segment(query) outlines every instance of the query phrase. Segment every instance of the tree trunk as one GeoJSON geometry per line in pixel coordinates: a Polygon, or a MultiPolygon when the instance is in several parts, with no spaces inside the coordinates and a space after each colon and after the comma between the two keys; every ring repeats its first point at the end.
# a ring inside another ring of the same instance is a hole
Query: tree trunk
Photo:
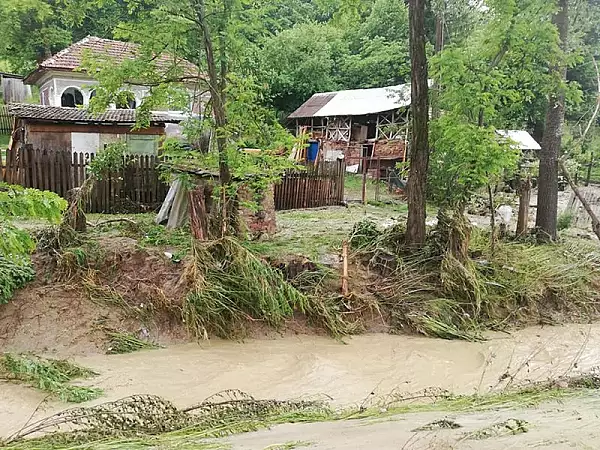
{"type": "MultiPolygon", "coordinates": [[[[439,53],[443,50],[444,46],[444,14],[445,4],[444,4],[441,11],[436,12],[435,41],[435,45],[434,49],[435,55],[439,53]]],[[[438,119],[441,114],[441,109],[439,104],[440,90],[441,89],[440,85],[436,82],[433,87],[432,98],[432,119],[438,119]]]]}
{"type": "MultiPolygon", "coordinates": [[[[220,38],[221,48],[219,49],[220,69],[218,72],[213,43],[208,23],[206,17],[206,8],[204,0],[196,0],[194,4],[197,20],[202,32],[202,46],[205,50],[207,70],[216,132],[217,149],[219,157],[219,176],[221,187],[225,193],[227,186],[231,185],[231,175],[227,155],[227,139],[223,132],[227,124],[225,105],[226,101],[225,93],[227,77],[227,69],[224,38],[220,38]]],[[[228,196],[224,193],[221,208],[224,234],[227,229],[227,225],[236,222],[231,216],[231,209],[228,196]]],[[[219,29],[219,36],[223,36],[225,29],[219,29]]],[[[225,18],[222,23],[226,23],[225,18]]],[[[225,2],[225,6],[229,3],[225,2]]]]}
{"type": "Polygon", "coordinates": [[[410,44],[411,67],[412,121],[412,141],[410,157],[410,171],[408,183],[408,215],[406,241],[409,246],[420,246],[424,244],[426,235],[426,182],[429,159],[428,136],[429,105],[428,96],[428,75],[427,60],[425,50],[425,0],[409,0],[410,44]]]}
{"type": "Polygon", "coordinates": [[[528,229],[529,213],[529,207],[531,199],[531,178],[529,175],[525,178],[519,179],[519,206],[516,236],[520,237],[526,234],[528,229]]]}
{"type": "Polygon", "coordinates": [[[589,186],[591,180],[591,176],[594,162],[594,151],[590,149],[590,158],[587,169],[585,186],[589,186]]]}
{"type": "MultiPolygon", "coordinates": [[[[565,112],[565,90],[561,86],[557,91],[550,95],[548,106],[544,133],[540,155],[539,184],[536,223],[539,238],[546,241],[551,240],[556,240],[557,236],[558,194],[558,160],[562,138],[562,134],[565,112]]],[[[567,52],[568,30],[568,0],[559,0],[559,10],[553,18],[553,22],[558,28],[562,51],[567,52]]],[[[563,62],[560,66],[551,67],[551,71],[563,81],[566,79],[566,66],[563,62]]]]}

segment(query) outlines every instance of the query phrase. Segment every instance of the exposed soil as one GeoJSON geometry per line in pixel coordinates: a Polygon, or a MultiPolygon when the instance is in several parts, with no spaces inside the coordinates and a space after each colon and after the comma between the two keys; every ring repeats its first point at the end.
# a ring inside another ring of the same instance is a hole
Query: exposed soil
{"type": "Polygon", "coordinates": [[[178,285],[183,266],[172,262],[158,251],[151,252],[137,248],[135,240],[121,237],[98,240],[102,250],[102,260],[95,266],[83,271],[78,267],[53,267],[52,259],[43,255],[34,255],[37,279],[18,292],[10,302],[0,308],[0,350],[67,355],[79,355],[105,352],[107,340],[103,328],[140,335],[162,345],[187,341],[188,336],[181,325],[179,310],[183,290],[178,285]],[[112,299],[102,299],[103,290],[124,300],[124,305],[111,304],[112,299]],[[100,287],[101,292],[90,291],[90,287],[100,287]]]}

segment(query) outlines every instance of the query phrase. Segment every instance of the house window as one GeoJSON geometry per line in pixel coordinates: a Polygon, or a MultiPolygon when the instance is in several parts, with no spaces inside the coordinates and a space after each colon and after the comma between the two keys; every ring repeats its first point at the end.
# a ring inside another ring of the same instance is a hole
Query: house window
{"type": "Polygon", "coordinates": [[[119,98],[116,103],[116,109],[136,109],[137,105],[134,94],[130,91],[126,91],[119,94],[119,98]]]}
{"type": "Polygon", "coordinates": [[[61,98],[61,107],[74,107],[83,105],[83,96],[82,92],[78,89],[73,87],[69,87],[62,93],[61,98]]]}

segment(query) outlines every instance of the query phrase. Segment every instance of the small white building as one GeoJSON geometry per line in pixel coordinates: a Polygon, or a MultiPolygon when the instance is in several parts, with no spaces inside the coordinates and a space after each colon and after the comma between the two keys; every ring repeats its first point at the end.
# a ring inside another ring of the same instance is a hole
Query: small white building
{"type": "MultiPolygon", "coordinates": [[[[37,69],[28,75],[24,80],[25,84],[36,85],[40,88],[40,103],[45,106],[62,107],[86,107],[95,94],[95,87],[98,83],[94,78],[81,70],[83,59],[87,53],[106,59],[113,60],[117,64],[129,59],[135,59],[141,47],[137,44],[88,36],[40,63],[37,69]]],[[[166,54],[161,54],[156,59],[157,67],[169,68],[175,64],[183,69],[183,75],[191,80],[187,89],[189,96],[189,111],[197,112],[201,110],[201,103],[207,101],[196,95],[194,79],[198,78],[199,68],[188,61],[182,60],[175,61],[173,56],[166,54]]],[[[150,91],[148,86],[129,85],[123,86],[123,90],[132,94],[131,99],[127,104],[117,105],[112,105],[112,109],[134,109],[141,104],[150,91]]],[[[181,115],[181,111],[174,112],[181,115]]]]}

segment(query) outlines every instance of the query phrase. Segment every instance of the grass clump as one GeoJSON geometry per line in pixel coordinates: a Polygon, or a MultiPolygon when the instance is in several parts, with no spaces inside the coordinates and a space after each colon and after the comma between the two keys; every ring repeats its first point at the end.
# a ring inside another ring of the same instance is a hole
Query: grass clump
{"type": "Polygon", "coordinates": [[[107,354],[123,354],[130,353],[142,350],[156,349],[160,348],[160,346],[151,342],[139,339],[134,335],[130,333],[123,333],[112,330],[106,329],[104,331],[109,340],[107,344],[107,354]]]}
{"type": "Polygon", "coordinates": [[[70,385],[69,382],[76,379],[88,378],[97,374],[90,370],[79,366],[65,360],[44,359],[33,355],[5,353],[0,358],[0,378],[5,380],[25,383],[35,388],[48,393],[66,402],[79,403],[95,399],[102,395],[102,390],[97,388],[70,385]]]}
{"type": "Polygon", "coordinates": [[[244,328],[247,320],[261,321],[273,326],[279,326],[285,318],[291,317],[295,309],[305,310],[307,303],[307,298],[284,279],[282,274],[269,266],[234,239],[225,238],[215,241],[197,243],[194,248],[193,260],[186,270],[186,277],[191,287],[190,291],[184,303],[184,315],[186,323],[198,337],[208,338],[209,334],[214,333],[222,337],[231,337],[244,328]]]}
{"type": "Polygon", "coordinates": [[[350,333],[353,325],[346,322],[340,310],[340,304],[332,299],[303,293],[286,280],[282,272],[271,266],[235,239],[225,238],[213,241],[196,243],[192,260],[184,275],[191,289],[184,302],[183,314],[186,324],[197,337],[206,339],[213,334],[225,338],[239,337],[245,333],[249,322],[260,322],[273,327],[278,327],[296,311],[306,314],[312,322],[322,326],[336,336],[344,335],[350,333]]]}
{"type": "Polygon", "coordinates": [[[560,214],[559,215],[557,219],[557,229],[560,231],[565,230],[571,228],[572,224],[575,219],[575,215],[573,211],[571,210],[568,210],[564,211],[560,214]]]}

